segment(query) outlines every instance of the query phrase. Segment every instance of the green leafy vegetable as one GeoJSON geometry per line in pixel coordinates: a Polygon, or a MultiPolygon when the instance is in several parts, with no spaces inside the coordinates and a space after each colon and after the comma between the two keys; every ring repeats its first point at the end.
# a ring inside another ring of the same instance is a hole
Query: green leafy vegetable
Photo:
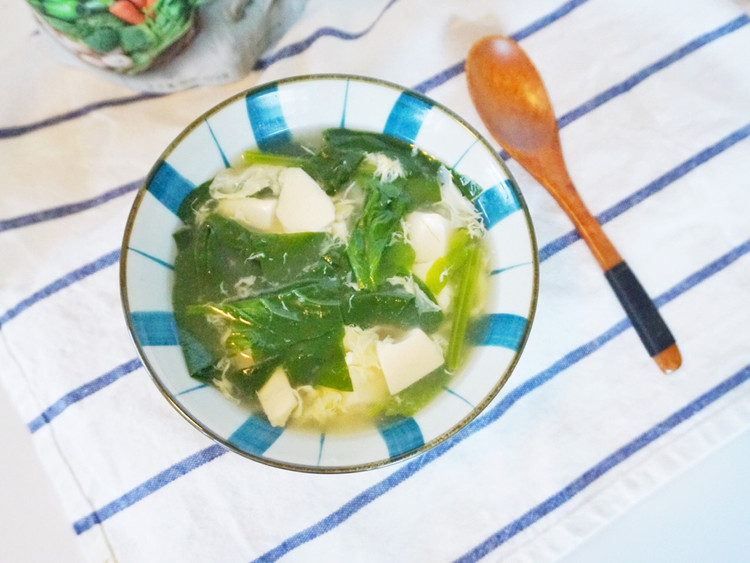
{"type": "Polygon", "coordinates": [[[383,134],[368,133],[359,131],[340,128],[331,128],[323,131],[323,136],[328,146],[336,150],[353,152],[361,155],[369,153],[374,154],[378,153],[383,154],[394,160],[398,160],[408,176],[423,176],[429,178],[435,177],[442,164],[436,160],[419,151],[415,151],[413,146],[393,137],[383,134]]]}
{"type": "Polygon", "coordinates": [[[459,189],[463,196],[470,200],[472,200],[482,192],[482,188],[466,176],[459,174],[452,170],[452,176],[455,184],[459,189]]]}
{"type": "Polygon", "coordinates": [[[242,155],[243,163],[249,166],[254,165],[266,165],[292,167],[299,167],[308,159],[298,156],[293,156],[286,154],[282,154],[263,152],[252,150],[245,150],[242,155]]]}
{"type": "Polygon", "coordinates": [[[435,303],[433,297],[423,292],[418,287],[415,293],[409,292],[402,286],[386,284],[374,291],[360,291],[350,292],[344,296],[344,304],[341,308],[345,324],[367,328],[378,325],[392,325],[406,328],[419,327],[429,334],[437,330],[443,319],[443,313],[435,303]]]}
{"type": "Polygon", "coordinates": [[[344,358],[343,341],[344,327],[340,304],[336,297],[338,287],[335,282],[303,285],[251,299],[224,304],[210,304],[207,308],[229,320],[232,340],[236,347],[238,336],[244,340],[252,351],[253,357],[263,363],[264,375],[270,375],[270,371],[280,365],[284,367],[293,385],[321,385],[344,391],[352,391],[351,381],[344,358]]]}
{"type": "Polygon", "coordinates": [[[472,238],[467,229],[457,229],[451,236],[448,245],[448,250],[445,256],[437,259],[427,273],[426,280],[427,287],[435,294],[439,294],[442,290],[456,275],[465,265],[467,258],[467,251],[472,243],[472,238]]]}
{"type": "Polygon", "coordinates": [[[152,48],[158,44],[158,39],[152,31],[146,26],[126,26],[121,29],[119,35],[120,42],[124,50],[128,52],[152,48]]]}
{"type": "MultiPolygon", "coordinates": [[[[263,384],[275,366],[283,364],[290,372],[289,377],[300,384],[312,379],[314,384],[331,386],[340,390],[352,389],[343,357],[327,357],[328,351],[340,349],[344,326],[336,297],[341,285],[337,279],[345,277],[348,267],[343,244],[324,233],[271,234],[251,231],[229,219],[214,214],[209,216],[199,227],[178,231],[174,236],[179,250],[175,264],[175,276],[179,281],[173,291],[176,315],[183,342],[203,342],[207,353],[220,357],[250,348],[265,362],[247,371],[256,376],[235,381],[252,389],[263,384]],[[229,321],[231,333],[224,344],[205,315],[210,312],[221,315],[229,321]],[[225,299],[237,291],[236,284],[253,279],[251,291],[256,297],[227,303],[225,299]],[[308,368],[304,368],[302,358],[307,358],[308,368]],[[304,350],[299,345],[309,340],[304,350]]],[[[206,382],[223,376],[220,369],[205,366],[204,354],[193,344],[191,356],[201,361],[187,361],[192,374],[206,382]]],[[[239,373],[233,373],[230,379],[240,377],[239,373]]]]}
{"type": "Polygon", "coordinates": [[[347,253],[358,285],[361,289],[374,290],[384,279],[380,266],[384,251],[393,242],[394,232],[400,232],[400,222],[407,209],[407,202],[404,193],[390,185],[379,182],[373,179],[366,184],[367,194],[362,212],[350,236],[347,253]]]}
{"type": "Polygon", "coordinates": [[[399,277],[408,276],[414,263],[416,254],[413,247],[403,240],[395,240],[385,248],[381,257],[379,267],[381,277],[386,280],[393,277],[399,277]]]}
{"type": "Polygon", "coordinates": [[[86,45],[95,51],[101,53],[105,53],[110,51],[118,46],[120,42],[120,37],[117,31],[114,29],[106,27],[96,29],[84,38],[83,40],[86,45]]]}
{"type": "Polygon", "coordinates": [[[214,301],[227,298],[233,290],[233,285],[244,278],[255,277],[258,283],[257,290],[262,291],[293,280],[300,282],[335,276],[345,276],[348,268],[344,245],[327,233],[302,233],[276,234],[251,231],[236,222],[214,213],[196,228],[178,231],[174,236],[179,251],[175,264],[175,276],[182,281],[175,288],[175,300],[184,304],[188,299],[214,301]]]}
{"type": "Polygon", "coordinates": [[[456,291],[453,301],[452,323],[446,359],[446,366],[449,371],[455,371],[463,358],[466,336],[472,309],[475,304],[476,298],[475,291],[482,267],[482,249],[478,239],[471,239],[471,244],[467,245],[465,260],[459,275],[456,291]]]}
{"type": "Polygon", "coordinates": [[[484,254],[481,240],[470,235],[467,229],[458,229],[451,235],[448,251],[445,256],[437,259],[426,275],[426,285],[433,293],[438,294],[448,285],[453,287],[451,328],[446,363],[450,371],[455,370],[461,363],[470,317],[477,300],[477,282],[481,277],[484,267],[484,254]]]}

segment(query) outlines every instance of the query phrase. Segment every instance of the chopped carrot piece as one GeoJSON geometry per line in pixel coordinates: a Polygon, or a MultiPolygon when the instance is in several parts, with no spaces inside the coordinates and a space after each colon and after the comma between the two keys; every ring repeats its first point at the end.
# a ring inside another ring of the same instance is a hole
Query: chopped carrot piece
{"type": "Polygon", "coordinates": [[[125,22],[133,25],[137,25],[141,23],[145,20],[144,14],[132,3],[128,0],[116,0],[109,8],[109,12],[125,22]]]}
{"type": "Polygon", "coordinates": [[[134,5],[141,10],[146,7],[147,3],[146,0],[128,0],[134,5]]]}

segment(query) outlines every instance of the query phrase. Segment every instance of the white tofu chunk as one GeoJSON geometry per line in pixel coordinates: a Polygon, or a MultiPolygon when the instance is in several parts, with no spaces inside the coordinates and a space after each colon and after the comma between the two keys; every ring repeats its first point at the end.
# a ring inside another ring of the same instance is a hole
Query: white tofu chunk
{"type": "Polygon", "coordinates": [[[451,311],[451,309],[453,298],[453,289],[449,286],[445,286],[439,293],[436,297],[437,303],[441,310],[445,312],[451,311]]]}
{"type": "Polygon", "coordinates": [[[412,267],[412,273],[418,277],[423,281],[426,281],[428,273],[432,266],[434,262],[421,262],[415,263],[412,267]]]}
{"type": "Polygon", "coordinates": [[[280,427],[285,425],[289,417],[296,408],[298,404],[298,399],[297,395],[290,385],[286,372],[282,368],[277,368],[273,373],[269,379],[257,393],[258,398],[262,408],[272,426],[280,427]]]}
{"type": "Polygon", "coordinates": [[[408,239],[415,252],[415,263],[431,264],[437,259],[445,255],[447,251],[450,228],[450,223],[448,219],[437,213],[415,211],[405,216],[405,227],[408,239]]]}
{"type": "Polygon", "coordinates": [[[255,229],[266,231],[271,230],[275,221],[275,213],[278,201],[274,198],[266,198],[244,197],[246,198],[226,199],[220,199],[217,208],[218,213],[224,216],[232,219],[242,224],[255,229]]]}
{"type": "Polygon", "coordinates": [[[400,341],[378,341],[377,346],[377,355],[390,393],[395,394],[409,386],[430,373],[442,365],[444,361],[442,351],[439,345],[435,342],[421,329],[416,328],[409,331],[400,341]]]}
{"type": "Polygon", "coordinates": [[[335,209],[332,201],[321,187],[303,170],[299,168],[287,168],[279,176],[279,181],[281,188],[275,214],[286,232],[325,232],[335,218],[335,209]]]}

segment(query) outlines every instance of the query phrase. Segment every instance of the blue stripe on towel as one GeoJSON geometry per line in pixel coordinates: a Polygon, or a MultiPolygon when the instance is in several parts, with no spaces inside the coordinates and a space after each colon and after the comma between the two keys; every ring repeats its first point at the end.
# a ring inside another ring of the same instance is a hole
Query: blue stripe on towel
{"type": "Polygon", "coordinates": [[[509,215],[521,209],[518,199],[508,180],[502,184],[488,189],[479,194],[473,201],[476,208],[482,215],[484,219],[485,225],[488,229],[495,225],[509,215]]]}
{"type": "Polygon", "coordinates": [[[131,313],[131,320],[134,332],[139,342],[142,346],[168,346],[179,345],[179,341],[177,327],[173,313],[165,311],[139,311],[131,313]]]}
{"type": "Polygon", "coordinates": [[[194,184],[186,179],[168,163],[163,161],[153,175],[148,184],[148,191],[168,209],[176,215],[180,206],[189,193],[195,188],[194,184]]]}
{"type": "Polygon", "coordinates": [[[179,478],[224,454],[229,450],[218,444],[213,444],[178,462],[132,489],[120,497],[73,523],[74,532],[79,535],[96,525],[108,519],[179,478]]]}
{"type": "Polygon", "coordinates": [[[243,451],[253,455],[260,456],[274,443],[283,432],[283,428],[271,426],[268,421],[258,416],[254,415],[249,417],[246,421],[229,436],[228,442],[243,451]]]}
{"type": "Polygon", "coordinates": [[[432,104],[421,98],[416,97],[407,93],[402,93],[396,101],[386,122],[383,132],[389,135],[400,139],[409,143],[414,143],[425,117],[432,107],[432,104]]]}
{"type": "Polygon", "coordinates": [[[379,430],[385,441],[391,458],[394,458],[418,448],[424,444],[424,439],[420,428],[416,421],[412,418],[405,418],[379,427],[379,430]]]}
{"type": "Polygon", "coordinates": [[[291,133],[283,115],[277,85],[246,96],[247,113],[256,142],[260,150],[273,152],[276,147],[289,143],[291,139],[291,133]]]}
{"type": "Polygon", "coordinates": [[[343,30],[326,26],[318,29],[314,33],[302,40],[283,47],[276,52],[259,59],[254,66],[254,70],[263,70],[267,68],[278,61],[298,55],[305,51],[320,38],[325,37],[334,37],[343,40],[352,41],[362,37],[371,31],[380,20],[385,13],[398,0],[391,0],[381,11],[373,21],[363,30],[359,32],[350,32],[343,30]]]}
{"type": "Polygon", "coordinates": [[[612,99],[630,90],[651,76],[685,57],[704,46],[747,25],[750,21],[750,16],[744,14],[732,20],[723,26],[701,35],[674,51],[665,56],[614,86],[608,89],[574,109],[561,116],[558,120],[558,126],[563,127],[571,122],[588,113],[612,99]]]}
{"type": "MultiPolygon", "coordinates": [[[[698,167],[750,136],[750,122],[725,137],[679,164],[645,186],[599,214],[595,217],[601,224],[605,224],[649,197],[669,186],[698,167]]],[[[539,251],[539,261],[543,262],[581,238],[579,233],[574,229],[544,245],[539,251]]]]}
{"type": "Polygon", "coordinates": [[[103,269],[117,263],[120,257],[120,249],[116,249],[85,265],[80,267],[57,279],[18,303],[0,316],[0,329],[8,322],[35,304],[87,277],[98,272],[103,269]]]}
{"type": "Polygon", "coordinates": [[[70,215],[88,210],[108,202],[114,199],[134,191],[141,187],[144,183],[144,179],[140,179],[133,182],[128,183],[109,190],[99,195],[89,199],[42,210],[19,216],[0,220],[0,232],[27,226],[64,217],[70,215]]]}
{"type": "Polygon", "coordinates": [[[28,429],[33,433],[50,422],[70,406],[105,387],[113,383],[122,377],[136,370],[142,366],[141,361],[135,358],[90,381],[65,394],[46,409],[38,416],[27,424],[28,429]]]}
{"type": "Polygon", "coordinates": [[[12,138],[36,131],[37,130],[56,125],[74,119],[82,117],[97,110],[108,107],[114,107],[161,97],[167,95],[159,93],[142,93],[136,95],[105,100],[86,105],[66,113],[56,115],[31,124],[4,128],[0,128],[0,139],[12,138]]]}
{"type": "MultiPolygon", "coordinates": [[[[534,21],[527,26],[510,35],[510,38],[518,42],[555,22],[565,16],[573,10],[589,1],[590,0],[574,0],[567,2],[548,14],[534,21]]],[[[464,72],[464,65],[465,61],[461,61],[426,80],[416,85],[412,89],[420,93],[424,93],[441,85],[464,72]]]]}

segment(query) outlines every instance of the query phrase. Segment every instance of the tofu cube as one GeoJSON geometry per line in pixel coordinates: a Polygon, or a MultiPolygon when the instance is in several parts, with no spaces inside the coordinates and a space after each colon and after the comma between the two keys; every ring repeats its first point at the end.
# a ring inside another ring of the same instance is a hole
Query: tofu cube
{"type": "Polygon", "coordinates": [[[280,192],[276,211],[276,215],[285,231],[290,233],[299,232],[325,232],[335,219],[335,208],[331,199],[312,177],[300,168],[287,168],[279,174],[280,192]]]}
{"type": "Polygon", "coordinates": [[[401,340],[395,342],[386,340],[377,342],[377,355],[390,393],[395,394],[406,388],[441,366],[444,361],[442,350],[439,345],[435,342],[420,328],[411,329],[401,340]]]}
{"type": "Polygon", "coordinates": [[[219,200],[217,211],[221,214],[251,228],[269,232],[273,226],[275,221],[275,212],[278,201],[274,198],[265,199],[253,197],[244,197],[242,198],[228,198],[219,200]]]}
{"type": "Polygon", "coordinates": [[[257,393],[258,398],[262,408],[272,426],[281,427],[285,425],[289,417],[296,408],[298,404],[298,399],[296,394],[290,384],[286,373],[282,368],[277,368],[273,373],[269,379],[257,393]]]}
{"type": "Polygon", "coordinates": [[[450,227],[450,221],[438,213],[414,211],[405,217],[405,227],[409,241],[415,252],[415,263],[431,264],[437,259],[445,255],[447,250],[450,227]]]}

